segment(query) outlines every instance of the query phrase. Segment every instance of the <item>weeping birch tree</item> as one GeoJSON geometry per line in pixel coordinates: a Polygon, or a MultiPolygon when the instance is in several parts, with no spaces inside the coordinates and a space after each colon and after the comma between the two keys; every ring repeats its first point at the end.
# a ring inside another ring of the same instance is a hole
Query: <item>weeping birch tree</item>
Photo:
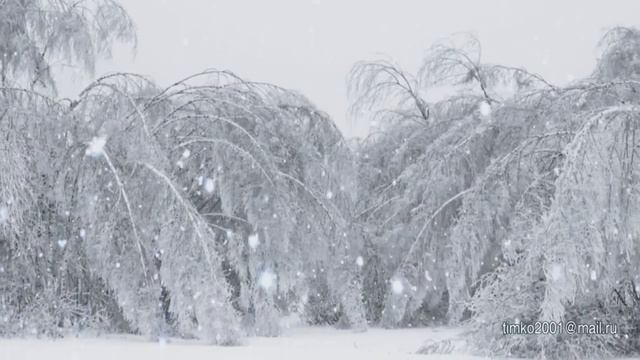
{"type": "MultiPolygon", "coordinates": [[[[1,69],[9,76],[2,93],[3,160],[0,180],[1,200],[0,284],[2,288],[3,334],[29,333],[58,335],[88,327],[133,332],[153,337],[166,336],[197,337],[215,344],[236,344],[241,335],[278,335],[280,316],[293,312],[306,313],[311,320],[331,313],[342,318],[342,325],[365,328],[356,256],[363,236],[353,217],[356,180],[352,173],[354,161],[347,143],[330,119],[301,95],[273,85],[246,81],[227,71],[204,71],[162,89],[143,76],[120,73],[103,76],[90,83],[72,102],[56,100],[52,91],[43,96],[35,84],[54,86],[53,78],[30,72],[31,57],[15,57],[1,69]],[[317,290],[318,281],[327,285],[325,293],[317,290]],[[319,302],[328,306],[307,306],[319,302]]],[[[99,33],[105,23],[81,29],[87,33],[82,42],[63,33],[53,35],[47,54],[75,59],[77,50],[92,56],[108,48],[102,42],[128,38],[129,21],[116,3],[8,2],[4,11],[26,16],[8,24],[12,37],[31,36],[37,44],[42,33],[31,33],[35,14],[70,16],[87,27],[96,18],[114,22],[113,34],[99,33]]],[[[94,59],[80,59],[90,69],[94,59]]]]}
{"type": "Polygon", "coordinates": [[[370,108],[381,129],[361,146],[361,174],[364,188],[381,196],[363,200],[362,218],[369,226],[377,253],[389,254],[383,268],[387,273],[388,289],[384,297],[383,324],[392,325],[420,322],[420,315],[441,315],[449,321],[468,319],[477,329],[471,343],[486,355],[527,356],[550,358],[597,358],[637,352],[636,267],[636,234],[633,217],[635,172],[638,32],[627,28],[614,28],[601,40],[602,55],[592,76],[561,88],[521,69],[481,63],[476,40],[466,41],[463,46],[435,45],[418,75],[411,76],[389,63],[359,64],[354,70],[355,109],[370,108]],[[539,336],[503,335],[502,322],[569,321],[586,324],[597,320],[618,324],[619,333],[593,336],[549,335],[539,336]],[[424,100],[434,85],[443,81],[454,88],[455,94],[430,103],[424,100]]]}

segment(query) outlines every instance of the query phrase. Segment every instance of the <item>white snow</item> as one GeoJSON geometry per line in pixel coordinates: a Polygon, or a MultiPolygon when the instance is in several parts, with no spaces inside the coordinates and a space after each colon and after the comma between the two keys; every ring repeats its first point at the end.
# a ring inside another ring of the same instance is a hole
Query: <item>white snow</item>
{"type": "Polygon", "coordinates": [[[8,208],[4,206],[0,206],[0,224],[4,223],[4,222],[8,221],[9,217],[9,212],[8,208]]]}
{"type": "Polygon", "coordinates": [[[551,279],[554,281],[561,281],[564,277],[564,269],[562,265],[558,264],[553,264],[551,267],[551,279]]]}
{"type": "Polygon", "coordinates": [[[57,242],[57,243],[60,248],[64,248],[66,246],[67,240],[65,239],[59,239],[57,242]]]}
{"type": "Polygon", "coordinates": [[[549,61],[549,56],[547,55],[545,55],[541,60],[542,65],[546,65],[545,66],[549,64],[550,60],[549,61]]]}
{"type": "Polygon", "coordinates": [[[399,279],[393,279],[391,283],[391,287],[393,292],[396,294],[400,294],[403,292],[404,288],[404,286],[401,280],[399,279]]]}
{"type": "Polygon", "coordinates": [[[329,189],[326,193],[326,198],[328,199],[332,199],[333,197],[333,192],[330,190],[329,189]]]}
{"type": "Polygon", "coordinates": [[[91,141],[88,143],[87,148],[85,154],[90,157],[98,158],[104,154],[104,148],[106,144],[107,137],[103,135],[104,136],[93,137],[91,141]]]}
{"type": "Polygon", "coordinates": [[[595,270],[591,270],[590,275],[590,279],[593,281],[597,280],[597,274],[595,270]]]}
{"type": "Polygon", "coordinates": [[[42,339],[0,339],[0,359],[25,360],[37,359],[58,360],[129,360],[150,359],[159,360],[182,359],[198,360],[213,359],[238,360],[320,360],[335,359],[364,360],[403,360],[407,359],[426,360],[480,360],[485,358],[468,355],[460,338],[460,329],[452,328],[370,329],[365,332],[356,332],[325,327],[292,327],[284,327],[282,337],[259,337],[247,338],[241,346],[228,347],[207,345],[201,342],[167,338],[163,337],[153,342],[143,337],[110,335],[99,338],[85,336],[64,338],[56,340],[42,339]],[[451,340],[455,348],[451,354],[420,355],[415,352],[427,341],[451,340]]]}
{"type": "Polygon", "coordinates": [[[482,116],[487,117],[489,117],[490,116],[492,111],[491,106],[488,102],[484,101],[482,102],[481,102],[479,106],[479,110],[482,116]]]}
{"type": "Polygon", "coordinates": [[[183,158],[187,158],[189,157],[191,153],[189,149],[185,149],[182,155],[183,158]]]}
{"type": "Polygon", "coordinates": [[[256,233],[249,235],[248,240],[248,244],[251,248],[255,250],[260,244],[259,235],[256,233]]]}
{"type": "Polygon", "coordinates": [[[213,192],[215,188],[215,184],[213,180],[214,179],[208,178],[205,181],[204,186],[206,192],[211,193],[213,192]]]}
{"type": "Polygon", "coordinates": [[[425,270],[425,279],[430,282],[432,281],[432,276],[431,278],[430,274],[428,270],[425,270]]]}
{"type": "Polygon", "coordinates": [[[362,267],[364,265],[364,261],[362,257],[360,256],[359,255],[356,259],[356,264],[360,267],[362,267]]]}
{"type": "Polygon", "coordinates": [[[276,275],[274,274],[269,270],[264,270],[261,274],[258,280],[258,285],[263,288],[267,290],[271,288],[275,283],[276,279],[276,275]]]}

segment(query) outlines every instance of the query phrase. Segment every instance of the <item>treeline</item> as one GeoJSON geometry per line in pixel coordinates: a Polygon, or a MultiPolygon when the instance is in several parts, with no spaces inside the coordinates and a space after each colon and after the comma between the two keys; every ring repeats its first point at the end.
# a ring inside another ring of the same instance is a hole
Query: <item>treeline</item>
{"type": "Polygon", "coordinates": [[[134,26],[122,8],[114,1],[100,0],[72,3],[64,1],[8,0],[0,3],[0,44],[2,84],[0,100],[0,333],[9,336],[27,333],[57,336],[87,328],[159,336],[195,337],[216,344],[236,344],[242,336],[279,334],[281,316],[298,313],[310,324],[330,324],[364,330],[368,326],[421,326],[465,322],[475,330],[469,344],[485,354],[578,358],[637,353],[638,317],[632,298],[637,292],[639,219],[637,147],[640,31],[624,28],[611,29],[600,42],[602,54],[592,75],[560,88],[523,69],[481,62],[479,41],[464,35],[434,45],[415,75],[387,61],[357,63],[351,74],[350,89],[354,113],[377,123],[376,131],[364,140],[346,141],[333,122],[300,94],[268,84],[246,81],[227,71],[207,70],[164,88],[139,75],[120,73],[97,78],[73,100],[58,98],[50,62],[55,60],[74,61],[90,71],[98,55],[107,54],[114,41],[135,42],[134,26]],[[596,319],[619,325],[617,336],[503,336],[502,322],[567,321],[589,323],[596,319]],[[427,95],[445,88],[454,95],[430,102],[427,95]]]}

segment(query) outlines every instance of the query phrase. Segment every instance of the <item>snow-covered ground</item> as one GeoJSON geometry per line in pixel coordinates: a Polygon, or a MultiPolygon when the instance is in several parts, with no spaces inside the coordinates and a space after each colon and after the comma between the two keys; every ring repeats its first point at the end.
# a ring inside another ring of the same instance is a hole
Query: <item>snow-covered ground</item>
{"type": "Polygon", "coordinates": [[[172,340],[165,342],[151,342],[143,338],[131,336],[73,337],[58,340],[36,339],[0,339],[0,360],[35,360],[39,359],[56,360],[136,360],[147,359],[160,360],[181,359],[198,360],[202,359],[247,360],[284,360],[288,359],[321,360],[337,360],[341,359],[362,360],[388,359],[392,360],[413,359],[431,360],[482,359],[456,351],[445,355],[419,355],[414,353],[428,339],[437,340],[454,338],[461,332],[457,329],[443,328],[386,330],[387,329],[370,329],[363,333],[324,327],[298,327],[285,330],[283,336],[276,338],[248,338],[242,346],[228,347],[212,346],[181,340],[172,340]]]}

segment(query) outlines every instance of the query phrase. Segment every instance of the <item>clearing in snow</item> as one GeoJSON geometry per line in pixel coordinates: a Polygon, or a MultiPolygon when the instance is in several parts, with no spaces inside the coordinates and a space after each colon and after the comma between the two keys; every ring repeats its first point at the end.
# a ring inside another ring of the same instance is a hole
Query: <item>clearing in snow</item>
{"type": "Polygon", "coordinates": [[[57,340],[43,339],[0,339],[0,359],[25,360],[39,359],[45,357],[49,360],[128,360],[149,359],[160,360],[179,359],[199,360],[204,359],[247,360],[285,360],[289,359],[320,360],[335,360],[339,359],[362,360],[388,359],[392,360],[413,359],[434,360],[439,359],[446,360],[485,359],[467,354],[457,346],[463,342],[454,340],[460,333],[461,329],[449,328],[381,329],[373,328],[365,332],[357,332],[326,327],[298,327],[285,330],[281,337],[254,337],[245,339],[243,345],[229,347],[213,346],[193,341],[174,339],[151,342],[142,337],[132,336],[104,336],[96,338],[82,336],[75,338],[71,337],[57,340]],[[415,352],[427,341],[437,341],[451,339],[453,349],[451,353],[422,355],[415,352]]]}

